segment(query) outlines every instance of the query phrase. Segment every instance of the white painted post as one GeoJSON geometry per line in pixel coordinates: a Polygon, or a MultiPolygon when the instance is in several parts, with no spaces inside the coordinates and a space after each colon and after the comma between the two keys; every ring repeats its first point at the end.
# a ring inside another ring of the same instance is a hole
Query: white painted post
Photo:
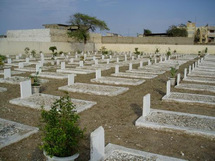
{"type": "Polygon", "coordinates": [[[190,75],[191,73],[191,65],[189,65],[189,71],[188,71],[190,75]]]}
{"type": "Polygon", "coordinates": [[[75,84],[74,83],[74,79],[75,75],[73,74],[69,74],[68,77],[68,86],[75,84]]]}
{"type": "Polygon", "coordinates": [[[118,74],[119,72],[119,65],[115,65],[115,74],[118,74]]]}
{"type": "Polygon", "coordinates": [[[20,88],[21,98],[31,97],[30,96],[32,95],[31,80],[25,80],[27,81],[20,82],[20,88]]]}
{"type": "Polygon", "coordinates": [[[180,81],[180,73],[178,73],[177,76],[177,85],[179,85],[180,81]]]}
{"type": "Polygon", "coordinates": [[[11,78],[11,69],[10,68],[8,69],[4,69],[4,79],[9,78],[11,78]]]}
{"type": "Polygon", "coordinates": [[[7,63],[10,64],[12,63],[10,62],[12,62],[10,58],[8,60],[7,58],[7,63]]]}
{"type": "Polygon", "coordinates": [[[129,71],[133,70],[132,69],[132,63],[129,63],[129,71]]]}
{"type": "Polygon", "coordinates": [[[185,68],[184,71],[184,79],[188,78],[187,77],[187,68],[185,68]]]}
{"type": "Polygon", "coordinates": [[[93,131],[90,136],[90,150],[91,148],[90,155],[90,161],[99,161],[104,160],[105,152],[105,141],[104,130],[102,126],[100,126],[100,127],[93,131]]]}
{"type": "Polygon", "coordinates": [[[164,60],[165,62],[167,59],[165,55],[164,60]]]}
{"type": "Polygon", "coordinates": [[[109,58],[112,59],[112,55],[110,55],[109,58]]]}
{"type": "Polygon", "coordinates": [[[160,58],[160,62],[164,62],[163,61],[162,55],[160,58]]]}
{"type": "Polygon", "coordinates": [[[104,60],[105,56],[103,54],[102,56],[102,60],[104,60]]]}
{"type": "Polygon", "coordinates": [[[70,60],[70,63],[73,63],[74,61],[74,59],[72,57],[70,60]]]}
{"type": "Polygon", "coordinates": [[[138,67],[142,68],[143,66],[143,61],[140,61],[140,66],[138,67]]]}
{"type": "Polygon", "coordinates": [[[94,57],[93,55],[93,61],[97,60],[96,59],[95,55],[94,57]]]}
{"type": "Polygon", "coordinates": [[[82,67],[84,66],[83,61],[79,61],[79,66],[82,67]]]}
{"type": "Polygon", "coordinates": [[[143,117],[147,116],[150,112],[150,103],[151,105],[150,100],[150,94],[148,94],[144,96],[143,99],[143,108],[142,115],[143,117]]]}
{"type": "Polygon", "coordinates": [[[24,68],[24,63],[18,63],[18,68],[21,69],[19,68],[24,68]]]}
{"type": "Polygon", "coordinates": [[[151,62],[149,58],[148,61],[148,65],[151,65],[151,62]]]}
{"type": "Polygon", "coordinates": [[[18,54],[16,57],[16,60],[20,59],[19,58],[18,54]]]}
{"type": "Polygon", "coordinates": [[[166,86],[166,94],[167,96],[170,95],[170,90],[171,84],[170,80],[168,80],[166,86]]]}
{"type": "Polygon", "coordinates": [[[132,56],[132,62],[134,60],[134,56],[132,56]]]}
{"type": "Polygon", "coordinates": [[[61,62],[61,69],[65,69],[65,62],[61,62]]]}
{"type": "Polygon", "coordinates": [[[96,72],[96,79],[102,78],[101,77],[101,69],[97,69],[96,72]]]}
{"type": "Polygon", "coordinates": [[[192,72],[194,70],[195,66],[194,62],[192,65],[192,72]]]}
{"type": "Polygon", "coordinates": [[[140,55],[138,55],[138,59],[140,59],[140,55]]]}

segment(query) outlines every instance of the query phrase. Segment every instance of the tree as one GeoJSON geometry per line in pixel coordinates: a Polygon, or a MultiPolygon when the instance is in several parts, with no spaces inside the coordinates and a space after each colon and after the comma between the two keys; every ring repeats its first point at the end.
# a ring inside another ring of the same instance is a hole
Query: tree
{"type": "Polygon", "coordinates": [[[144,29],[144,35],[152,34],[151,30],[147,29],[144,29]]]}
{"type": "Polygon", "coordinates": [[[196,31],[194,39],[194,42],[197,43],[200,41],[200,30],[199,27],[196,31]]]}
{"type": "Polygon", "coordinates": [[[174,25],[170,26],[167,31],[167,33],[169,36],[176,37],[187,37],[188,34],[186,29],[182,23],[181,25],[178,26],[180,27],[178,27],[174,25]]]}
{"type": "Polygon", "coordinates": [[[77,26],[77,30],[70,30],[68,33],[69,37],[72,37],[79,41],[84,41],[85,45],[86,44],[90,37],[89,33],[90,31],[94,32],[98,27],[101,30],[109,30],[109,29],[104,21],[100,20],[95,17],[92,17],[88,15],[79,13],[77,13],[70,17],[69,23],[72,25],[77,26]]]}

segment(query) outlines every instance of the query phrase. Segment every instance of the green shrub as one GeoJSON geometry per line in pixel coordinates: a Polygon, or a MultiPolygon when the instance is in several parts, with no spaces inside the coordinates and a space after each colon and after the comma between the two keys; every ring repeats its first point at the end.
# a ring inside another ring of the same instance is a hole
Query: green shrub
{"type": "Polygon", "coordinates": [[[54,51],[58,49],[57,48],[56,46],[52,46],[48,48],[50,49],[49,50],[53,51],[52,52],[53,54],[54,52],[54,51]]]}
{"type": "Polygon", "coordinates": [[[43,132],[43,143],[41,147],[49,156],[53,156],[62,157],[70,156],[78,152],[78,146],[80,141],[83,137],[84,130],[83,132],[83,130],[79,128],[78,124],[79,116],[76,112],[75,109],[75,105],[71,102],[71,98],[67,95],[67,96],[62,97],[54,102],[50,110],[46,112],[43,108],[41,113],[42,119],[45,124],[42,130],[43,132]]]}
{"type": "Polygon", "coordinates": [[[135,48],[135,50],[134,54],[139,55],[140,53],[140,51],[138,51],[138,48],[135,48]]]}
{"type": "Polygon", "coordinates": [[[171,67],[170,74],[171,74],[171,78],[175,78],[177,71],[177,69],[173,67],[171,67]]]}
{"type": "Polygon", "coordinates": [[[28,56],[30,49],[31,48],[27,47],[24,49],[26,55],[28,56]]]}
{"type": "Polygon", "coordinates": [[[36,50],[32,50],[31,53],[34,58],[36,55],[36,50]]]}

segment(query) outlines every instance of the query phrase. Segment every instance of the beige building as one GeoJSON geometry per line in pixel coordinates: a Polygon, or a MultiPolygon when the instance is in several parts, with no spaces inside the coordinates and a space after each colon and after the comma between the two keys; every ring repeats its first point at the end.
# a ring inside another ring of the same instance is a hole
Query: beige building
{"type": "Polygon", "coordinates": [[[196,37],[197,39],[197,43],[204,44],[214,44],[215,42],[215,26],[208,26],[208,25],[206,26],[196,27],[196,24],[191,22],[189,22],[188,21],[187,26],[188,37],[196,37]]]}

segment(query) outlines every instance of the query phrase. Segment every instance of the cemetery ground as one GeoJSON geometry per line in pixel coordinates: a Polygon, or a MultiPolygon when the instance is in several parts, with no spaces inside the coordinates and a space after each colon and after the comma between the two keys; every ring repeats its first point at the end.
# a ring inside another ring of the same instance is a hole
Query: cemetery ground
{"type": "MultiPolygon", "coordinates": [[[[89,160],[90,156],[90,133],[100,126],[103,126],[105,131],[105,144],[112,143],[126,147],[153,153],[189,160],[205,160],[210,161],[215,160],[215,140],[201,136],[194,136],[178,132],[169,132],[144,128],[139,128],[134,125],[135,121],[142,115],[143,96],[149,93],[151,94],[151,108],[165,110],[211,116],[215,117],[215,109],[214,105],[210,105],[187,103],[167,102],[161,101],[166,92],[166,82],[171,73],[167,72],[153,79],[147,80],[143,84],[136,86],[120,86],[125,87],[129,87],[129,91],[120,95],[111,97],[107,96],[92,95],[80,93],[69,93],[69,97],[79,99],[98,102],[97,104],[91,108],[80,113],[80,124],[82,128],[86,127],[85,137],[81,144],[80,153],[80,157],[76,160],[89,160]]],[[[20,97],[20,89],[19,85],[1,84],[1,87],[7,88],[7,92],[0,92],[0,118],[6,119],[27,125],[37,127],[41,127],[40,116],[40,111],[25,107],[9,104],[9,100],[20,97]]],[[[39,148],[41,141],[41,131],[29,137],[18,142],[5,147],[0,150],[0,161],[23,161],[27,160],[38,161],[45,160],[42,152],[39,148]]],[[[67,80],[49,79],[49,83],[43,84],[42,87],[42,93],[62,96],[66,94],[57,88],[67,84],[67,80]]],[[[74,82],[91,83],[89,80],[95,78],[95,74],[89,74],[85,75],[77,75],[74,82]]],[[[185,67],[187,68],[194,61],[189,61],[189,62],[180,66],[179,71],[183,78],[183,72],[185,67]]],[[[102,72],[102,76],[109,76],[114,72],[114,68],[102,72]]],[[[189,93],[202,94],[206,94],[215,95],[211,92],[189,91],[189,93]]],[[[186,93],[188,90],[171,88],[171,91],[184,92],[186,93]]],[[[123,72],[128,70],[128,66],[119,68],[123,72]]],[[[19,75],[28,77],[31,74],[27,72],[27,73],[19,75]]],[[[133,68],[137,69],[138,65],[134,65],[133,68]]]]}

